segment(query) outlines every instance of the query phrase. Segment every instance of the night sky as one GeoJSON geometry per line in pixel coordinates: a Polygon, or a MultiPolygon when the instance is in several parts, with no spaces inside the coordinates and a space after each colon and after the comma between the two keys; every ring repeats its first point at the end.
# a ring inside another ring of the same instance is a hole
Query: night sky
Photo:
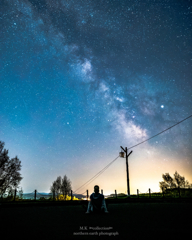
{"type": "MultiPolygon", "coordinates": [[[[21,172],[23,179],[20,185],[24,192],[33,192],[36,188],[38,192],[49,192],[51,184],[57,177],[66,175],[71,180],[73,192],[118,156],[122,146],[128,148],[164,130],[192,114],[192,1],[168,0],[139,1],[117,0],[0,0],[0,29],[1,33],[0,44],[1,49],[0,66],[0,141],[5,142],[5,148],[9,150],[9,157],[17,156],[21,160],[22,168],[21,172]]],[[[131,194],[136,194],[138,188],[140,192],[146,192],[150,187],[153,192],[160,191],[158,182],[163,180],[161,175],[169,172],[172,177],[176,170],[192,184],[192,117],[164,133],[132,149],[133,153],[129,156],[129,165],[130,187],[131,194]]],[[[90,194],[97,183],[105,194],[113,193],[116,188],[118,194],[127,192],[126,177],[126,166],[125,159],[119,157],[104,173],[89,185],[77,192],[82,193],[89,189],[90,194]]]]}

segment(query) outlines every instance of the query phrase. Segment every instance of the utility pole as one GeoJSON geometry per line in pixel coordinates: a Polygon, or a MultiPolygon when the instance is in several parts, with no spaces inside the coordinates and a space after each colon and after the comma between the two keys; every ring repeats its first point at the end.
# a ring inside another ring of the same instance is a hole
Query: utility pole
{"type": "Polygon", "coordinates": [[[72,189],[71,191],[71,202],[73,200],[72,189]]]}
{"type": "MultiPolygon", "coordinates": [[[[125,150],[122,146],[120,146],[123,151],[125,152],[126,156],[126,165],[127,179],[127,195],[130,196],[130,192],[129,181],[129,176],[128,163],[128,159],[129,155],[133,152],[131,151],[129,154],[126,146],[125,150]]],[[[122,157],[122,154],[119,156],[122,157]]],[[[124,158],[124,153],[123,156],[124,158]]]]}
{"type": "Polygon", "coordinates": [[[35,190],[35,194],[34,199],[36,202],[36,194],[37,190],[35,190]]]}
{"type": "Polygon", "coordinates": [[[88,189],[87,192],[87,200],[88,202],[88,197],[89,197],[88,193],[88,189]]]}

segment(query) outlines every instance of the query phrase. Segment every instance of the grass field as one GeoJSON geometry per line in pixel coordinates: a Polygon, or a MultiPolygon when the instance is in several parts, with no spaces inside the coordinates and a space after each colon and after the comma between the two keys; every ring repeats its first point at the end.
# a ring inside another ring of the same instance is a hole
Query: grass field
{"type": "Polygon", "coordinates": [[[85,210],[81,205],[51,206],[38,206],[18,207],[10,208],[1,206],[0,211],[1,212],[0,225],[2,230],[7,233],[7,239],[11,239],[15,237],[41,239],[91,239],[96,237],[103,238],[115,237],[121,239],[138,239],[142,238],[153,239],[170,239],[169,237],[176,239],[180,238],[185,239],[186,234],[191,234],[191,227],[192,205],[191,203],[123,203],[119,204],[108,204],[108,214],[100,215],[95,215],[85,214],[85,210]]]}

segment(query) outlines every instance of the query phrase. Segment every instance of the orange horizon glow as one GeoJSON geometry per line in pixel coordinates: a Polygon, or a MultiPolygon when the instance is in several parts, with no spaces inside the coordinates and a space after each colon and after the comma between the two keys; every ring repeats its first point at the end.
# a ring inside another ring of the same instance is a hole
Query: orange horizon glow
{"type": "MultiPolygon", "coordinates": [[[[159,182],[163,181],[162,174],[169,173],[172,178],[175,171],[176,171],[187,180],[192,184],[192,177],[190,173],[191,165],[187,161],[182,163],[182,164],[176,159],[171,158],[171,157],[164,161],[160,156],[154,160],[149,157],[148,159],[139,159],[135,160],[133,155],[129,160],[129,178],[130,194],[137,194],[137,188],[139,191],[139,193],[144,193],[149,192],[149,188],[151,189],[151,193],[156,192],[160,192],[159,182]]],[[[102,189],[104,195],[114,194],[116,189],[117,193],[122,193],[127,194],[127,183],[126,166],[125,159],[120,158],[113,164],[104,172],[96,179],[89,184],[84,186],[75,193],[73,194],[80,194],[87,195],[86,190],[88,190],[89,195],[94,192],[94,186],[99,185],[100,189],[100,193],[102,189]]],[[[73,192],[81,186],[86,182],[104,167],[107,165],[98,161],[94,169],[86,174],[85,173],[82,177],[81,173],[79,177],[75,176],[73,178],[69,175],[66,176],[71,180],[72,184],[72,188],[73,192]]],[[[37,190],[40,192],[44,192],[46,191],[37,190]]],[[[91,166],[88,164],[88,168],[91,166]]],[[[58,176],[62,174],[57,174],[58,176]]],[[[51,185],[51,182],[48,184],[51,185]]],[[[49,192],[49,189],[46,190],[49,192]]]]}

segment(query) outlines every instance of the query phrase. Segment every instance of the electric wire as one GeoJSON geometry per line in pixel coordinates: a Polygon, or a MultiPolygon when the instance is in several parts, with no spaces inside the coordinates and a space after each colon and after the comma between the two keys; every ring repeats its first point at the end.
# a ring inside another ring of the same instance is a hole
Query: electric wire
{"type": "Polygon", "coordinates": [[[80,189],[87,184],[89,184],[99,176],[101,174],[115,161],[118,160],[116,159],[120,157],[118,155],[116,158],[105,167],[95,175],[89,180],[80,187],[75,191],[74,192],[74,193],[78,194],[75,192],[78,192],[76,191],[80,189]],[[90,183],[88,183],[89,181],[90,183]]]}
{"type": "Polygon", "coordinates": [[[110,165],[108,165],[105,169],[104,168],[102,172],[99,172],[101,173],[97,175],[99,176],[97,176],[91,181],[87,184],[87,186],[92,182],[104,172],[104,171],[114,162],[110,163],[110,165]]]}
{"type": "Polygon", "coordinates": [[[95,175],[89,180],[76,190],[74,193],[78,192],[76,191],[80,189],[87,184],[90,184],[87,182],[91,182],[90,183],[94,180],[101,174],[115,161],[116,161],[119,156],[117,157],[105,167],[95,175]]]}
{"type": "Polygon", "coordinates": [[[192,115],[190,115],[190,116],[186,118],[172,126],[168,128],[153,136],[137,144],[133,146],[128,148],[129,149],[131,149],[149,140],[155,137],[168,130],[177,125],[191,117],[192,117],[192,115]]]}
{"type": "Polygon", "coordinates": [[[86,191],[82,193],[79,195],[84,195],[86,192],[86,191]]]}

